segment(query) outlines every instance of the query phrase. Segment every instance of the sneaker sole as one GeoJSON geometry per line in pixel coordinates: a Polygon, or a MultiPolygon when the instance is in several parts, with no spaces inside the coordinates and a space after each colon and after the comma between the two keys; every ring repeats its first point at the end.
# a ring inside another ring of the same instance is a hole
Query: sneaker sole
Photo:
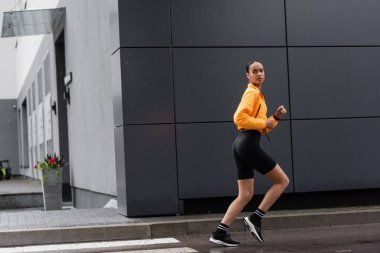
{"type": "Polygon", "coordinates": [[[215,239],[211,237],[209,241],[215,244],[226,246],[231,247],[237,247],[241,245],[239,244],[237,245],[233,244],[229,244],[219,240],[215,239]]]}
{"type": "Polygon", "coordinates": [[[258,234],[255,228],[249,220],[248,217],[245,217],[244,219],[244,223],[249,227],[252,235],[255,239],[261,243],[263,243],[263,241],[258,234]]]}

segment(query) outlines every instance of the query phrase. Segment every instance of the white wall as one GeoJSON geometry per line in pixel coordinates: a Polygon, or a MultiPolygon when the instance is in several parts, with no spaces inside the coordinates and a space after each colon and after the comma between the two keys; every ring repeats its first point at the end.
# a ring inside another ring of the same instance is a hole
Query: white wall
{"type": "Polygon", "coordinates": [[[15,52],[16,72],[16,84],[17,94],[19,94],[21,89],[25,82],[25,80],[29,72],[37,51],[42,41],[43,35],[37,35],[35,36],[31,36],[19,37],[17,38],[18,46],[15,52]]]}
{"type": "Polygon", "coordinates": [[[16,84],[15,52],[14,48],[15,46],[15,38],[2,38],[0,41],[0,95],[0,99],[16,99],[18,94],[16,84]]]}
{"type": "Polygon", "coordinates": [[[116,195],[116,174],[113,115],[112,79],[111,68],[110,7],[111,1],[105,0],[82,0],[78,1],[62,0],[60,7],[66,7],[65,45],[66,61],[66,73],[72,72],[74,81],[70,85],[71,103],[68,109],[70,162],[74,187],[104,194],[116,195]]]}
{"type": "MultiPolygon", "coordinates": [[[[15,45],[16,41],[15,38],[0,38],[0,99],[13,99],[17,98],[16,78],[15,69],[15,45]]],[[[14,0],[0,0],[0,26],[2,29],[3,17],[3,12],[10,11],[14,5],[14,0]]]]}
{"type": "MultiPolygon", "coordinates": [[[[16,76],[16,93],[19,94],[21,89],[24,84],[25,80],[30,69],[37,52],[40,46],[44,35],[37,35],[35,36],[26,36],[17,38],[18,46],[15,52],[16,76]]],[[[27,10],[56,8],[60,0],[48,0],[50,1],[42,0],[28,0],[27,10]]]]}
{"type": "MultiPolygon", "coordinates": [[[[116,180],[113,114],[110,32],[110,0],[54,0],[38,0],[33,1],[29,0],[28,9],[66,7],[65,42],[66,73],[73,72],[73,81],[70,85],[71,97],[71,103],[68,107],[68,124],[70,163],[72,182],[72,186],[92,192],[116,196],[116,180]]],[[[23,86],[31,83],[30,72],[35,58],[39,48],[43,49],[46,45],[41,45],[43,36],[30,36],[18,38],[18,47],[16,51],[17,81],[17,89],[26,92],[23,86]]]]}

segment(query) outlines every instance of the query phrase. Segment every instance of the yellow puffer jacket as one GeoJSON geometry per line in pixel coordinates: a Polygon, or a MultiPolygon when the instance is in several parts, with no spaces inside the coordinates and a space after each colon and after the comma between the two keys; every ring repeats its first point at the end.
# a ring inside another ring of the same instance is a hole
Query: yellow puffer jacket
{"type": "MultiPolygon", "coordinates": [[[[234,115],[234,121],[239,131],[246,130],[256,130],[263,134],[270,132],[273,129],[266,128],[267,115],[267,108],[264,95],[260,91],[257,87],[250,83],[249,83],[247,88],[243,95],[240,103],[234,115]]],[[[278,124],[277,120],[275,126],[278,124]]],[[[273,119],[273,116],[269,117],[273,119]]]]}

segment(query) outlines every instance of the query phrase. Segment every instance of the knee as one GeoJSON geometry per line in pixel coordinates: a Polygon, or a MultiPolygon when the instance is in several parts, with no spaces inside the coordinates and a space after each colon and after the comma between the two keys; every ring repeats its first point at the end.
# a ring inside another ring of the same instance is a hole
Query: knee
{"type": "Polygon", "coordinates": [[[280,183],[282,186],[284,190],[288,187],[290,181],[288,177],[286,175],[281,181],[281,183],[280,183]]]}
{"type": "Polygon", "coordinates": [[[278,164],[275,168],[275,169],[278,168],[277,171],[277,176],[271,181],[275,184],[279,185],[284,191],[288,186],[290,181],[287,175],[284,173],[279,165],[278,164]]]}
{"type": "Polygon", "coordinates": [[[244,192],[239,192],[239,198],[243,201],[248,203],[252,198],[253,196],[253,191],[242,191],[244,192]]]}

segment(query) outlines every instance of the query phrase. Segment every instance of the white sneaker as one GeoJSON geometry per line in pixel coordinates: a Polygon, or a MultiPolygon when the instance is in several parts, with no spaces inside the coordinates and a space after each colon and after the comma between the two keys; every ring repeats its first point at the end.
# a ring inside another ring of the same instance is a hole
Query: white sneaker
{"type": "Polygon", "coordinates": [[[261,234],[261,226],[254,225],[250,219],[248,218],[250,217],[245,217],[244,219],[244,223],[249,227],[252,234],[255,239],[262,243],[264,241],[261,234]]]}

